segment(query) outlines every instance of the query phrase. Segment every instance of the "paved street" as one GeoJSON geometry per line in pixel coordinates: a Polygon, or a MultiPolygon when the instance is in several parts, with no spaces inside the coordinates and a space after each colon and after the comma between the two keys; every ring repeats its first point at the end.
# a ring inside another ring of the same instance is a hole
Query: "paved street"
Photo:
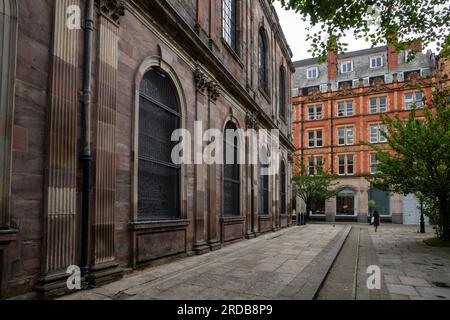
{"type": "Polygon", "coordinates": [[[118,282],[88,291],[79,292],[63,299],[312,299],[326,274],[349,230],[346,226],[318,225],[309,225],[304,227],[295,227],[264,235],[255,239],[244,241],[227,246],[218,251],[204,255],[192,257],[136,273],[118,282]]]}
{"type": "Polygon", "coordinates": [[[441,248],[429,247],[422,242],[423,239],[433,237],[434,235],[431,228],[427,228],[427,234],[424,235],[417,232],[418,226],[399,226],[383,224],[378,233],[376,233],[370,230],[370,235],[373,241],[380,263],[386,284],[392,299],[437,299],[450,299],[450,248],[441,248]]]}
{"type": "Polygon", "coordinates": [[[438,248],[431,248],[420,242],[425,238],[433,236],[431,232],[424,235],[417,233],[417,227],[384,224],[376,234],[370,226],[355,223],[352,227],[342,224],[310,224],[303,227],[295,227],[264,235],[255,239],[243,241],[225,247],[221,250],[200,256],[194,256],[164,265],[136,272],[115,283],[98,288],[73,294],[61,299],[110,299],[114,300],[169,299],[192,299],[196,300],[219,299],[295,299],[299,300],[322,299],[359,300],[378,299],[450,299],[450,249],[438,248]],[[366,270],[369,265],[380,265],[383,274],[381,290],[368,290],[366,283],[367,277],[366,270]]]}

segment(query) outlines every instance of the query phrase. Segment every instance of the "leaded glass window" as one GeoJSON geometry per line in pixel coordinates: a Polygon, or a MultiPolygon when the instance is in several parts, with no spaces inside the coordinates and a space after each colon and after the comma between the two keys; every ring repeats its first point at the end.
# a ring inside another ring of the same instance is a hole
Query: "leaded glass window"
{"type": "Polygon", "coordinates": [[[236,125],[232,122],[228,122],[225,128],[224,139],[224,199],[223,197],[224,205],[224,216],[240,216],[240,176],[238,158],[239,154],[238,153],[238,137],[235,133],[237,129],[236,125]],[[233,161],[226,161],[230,159],[233,161]]]}
{"type": "Polygon", "coordinates": [[[172,132],[180,127],[180,109],[176,90],[172,82],[166,74],[155,69],[151,69],[145,75],[141,83],[139,106],[139,129],[138,152],[138,220],[175,219],[180,218],[180,167],[171,161],[171,152],[176,143],[171,141],[172,132]]]}
{"type": "Polygon", "coordinates": [[[222,36],[229,46],[238,54],[238,0],[223,0],[223,13],[222,11],[223,25],[222,36]]]}

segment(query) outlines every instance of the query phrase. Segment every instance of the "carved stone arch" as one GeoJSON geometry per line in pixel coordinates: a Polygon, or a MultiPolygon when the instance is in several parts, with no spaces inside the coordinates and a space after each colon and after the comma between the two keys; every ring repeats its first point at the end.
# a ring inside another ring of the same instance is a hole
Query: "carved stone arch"
{"type": "Polygon", "coordinates": [[[17,0],[0,0],[0,229],[8,229],[10,226],[10,196],[11,174],[12,138],[12,132],[14,115],[15,95],[15,80],[17,53],[17,43],[18,11],[17,0]]]}

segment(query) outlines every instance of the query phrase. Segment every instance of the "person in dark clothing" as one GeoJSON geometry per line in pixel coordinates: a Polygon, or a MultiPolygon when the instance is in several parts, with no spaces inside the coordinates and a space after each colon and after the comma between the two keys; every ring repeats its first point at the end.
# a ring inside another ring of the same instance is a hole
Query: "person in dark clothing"
{"type": "Polygon", "coordinates": [[[380,216],[378,212],[379,211],[375,211],[373,215],[373,224],[375,228],[375,232],[377,232],[377,230],[380,225],[380,216]]]}

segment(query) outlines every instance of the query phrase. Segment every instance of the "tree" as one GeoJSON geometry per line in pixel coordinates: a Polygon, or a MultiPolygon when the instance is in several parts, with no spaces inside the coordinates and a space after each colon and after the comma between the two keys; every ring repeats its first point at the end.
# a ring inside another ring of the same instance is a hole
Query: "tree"
{"type": "MultiPolygon", "coordinates": [[[[356,0],[278,0],[284,8],[295,11],[300,14],[302,19],[311,23],[306,32],[308,33],[307,40],[312,42],[312,47],[309,51],[324,62],[328,49],[343,53],[348,45],[341,40],[352,31],[356,39],[364,39],[374,46],[387,43],[394,46],[398,51],[405,50],[409,44],[419,40],[425,47],[434,42],[443,53],[448,53],[450,46],[450,0],[368,0],[364,1],[356,0]],[[320,30],[313,32],[313,28],[320,26],[320,30]]],[[[409,59],[413,58],[416,53],[412,52],[409,59]]]]}
{"type": "Polygon", "coordinates": [[[343,188],[335,188],[339,184],[334,182],[337,178],[337,177],[323,170],[322,166],[317,167],[317,175],[309,175],[304,164],[300,162],[298,165],[299,169],[293,178],[293,186],[294,194],[302,199],[306,206],[306,212],[308,216],[313,202],[321,200],[327,200],[337,195],[343,188]]]}
{"type": "Polygon", "coordinates": [[[388,127],[387,133],[382,133],[388,138],[388,144],[392,151],[381,151],[376,147],[372,147],[378,151],[377,158],[378,162],[377,173],[368,180],[375,186],[385,190],[390,189],[399,194],[421,193],[432,203],[437,205],[439,216],[439,223],[442,229],[442,240],[450,240],[449,220],[450,190],[450,89],[436,88],[432,97],[424,109],[424,119],[416,118],[416,108],[411,112],[406,120],[400,119],[398,115],[392,118],[387,115],[382,117],[383,123],[388,127]]]}

